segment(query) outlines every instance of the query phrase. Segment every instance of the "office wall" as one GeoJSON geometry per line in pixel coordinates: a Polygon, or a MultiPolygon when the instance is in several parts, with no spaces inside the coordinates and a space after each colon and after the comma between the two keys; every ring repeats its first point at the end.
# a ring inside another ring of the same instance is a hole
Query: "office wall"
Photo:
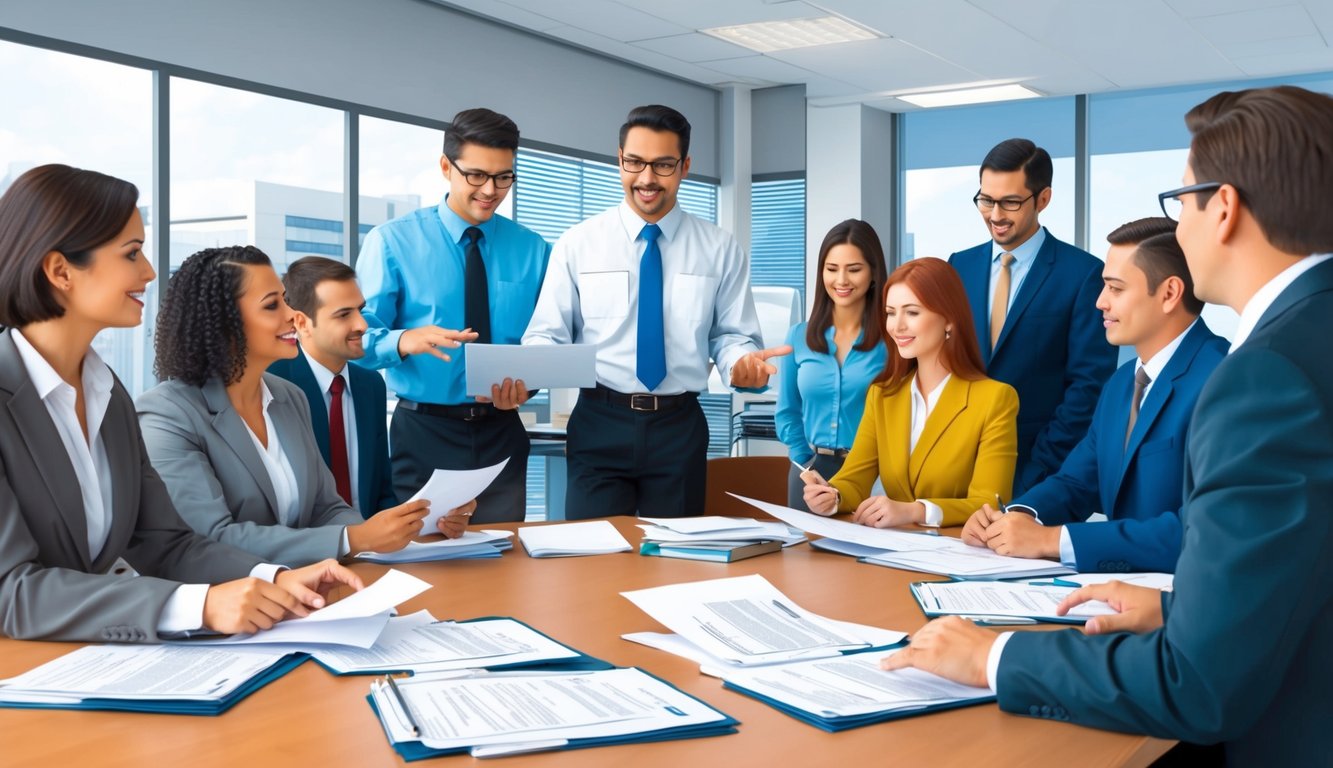
{"type": "Polygon", "coordinates": [[[756,176],[805,172],[806,163],[806,117],[805,88],[802,84],[754,90],[751,95],[752,151],[752,171],[756,176]]]}
{"type": "Polygon", "coordinates": [[[421,0],[121,0],[113,4],[100,0],[0,0],[0,24],[10,29],[195,70],[397,112],[445,120],[464,107],[486,105],[512,116],[529,139],[602,156],[615,154],[616,130],[632,106],[653,102],[669,104],[684,112],[694,125],[693,168],[696,175],[718,177],[718,93],[713,89],[685,82],[480,19],[421,0]]]}

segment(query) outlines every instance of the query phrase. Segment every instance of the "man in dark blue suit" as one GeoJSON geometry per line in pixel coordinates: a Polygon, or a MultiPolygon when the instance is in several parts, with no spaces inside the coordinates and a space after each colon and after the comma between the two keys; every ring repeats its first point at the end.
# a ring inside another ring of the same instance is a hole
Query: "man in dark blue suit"
{"type": "Polygon", "coordinates": [[[309,402],[314,433],[324,459],[333,474],[339,494],[366,518],[399,504],[393,488],[386,425],[386,386],[379,374],[348,362],[363,357],[362,337],[367,326],[361,311],[366,303],[356,281],[356,272],[343,263],[320,257],[305,257],[290,264],[284,278],[287,303],[295,310],[300,352],[295,359],[276,361],[268,370],[300,386],[309,402]],[[343,446],[335,454],[332,443],[343,446]],[[338,411],[332,409],[337,399],[338,411]]]}
{"type": "Polygon", "coordinates": [[[1333,183],[1333,97],[1290,86],[1217,94],[1185,118],[1193,136],[1182,188],[1162,193],[1163,208],[1178,212],[1178,232],[1200,299],[1230,306],[1241,314],[1236,339],[1200,395],[1187,442],[1182,546],[1172,593],[1113,583],[1078,589],[1061,609],[1092,599],[1108,602],[1118,613],[1089,620],[1085,631],[994,633],[958,619],[930,622],[886,666],[923,668],[956,680],[994,687],[1003,710],[1191,742],[1221,743],[1228,765],[1328,766],[1333,680],[1333,424],[1333,356],[1328,355],[1328,319],[1333,316],[1333,218],[1326,210],[1333,183]]]}
{"type": "Polygon", "coordinates": [[[992,237],[990,242],[951,255],[949,261],[961,276],[968,295],[988,376],[1014,386],[1019,396],[1018,453],[1014,484],[1016,496],[1057,470],[1075,444],[1086,434],[1101,389],[1116,367],[1117,351],[1106,342],[1094,301],[1101,290],[1101,261],[1087,252],[1057,240],[1039,224],[1039,214],[1051,202],[1053,167],[1048,152],[1025,139],[1009,139],[992,148],[981,165],[979,190],[974,200],[992,237]]]}
{"type": "Polygon", "coordinates": [[[1077,444],[1058,471],[1014,500],[1007,509],[1028,514],[1004,514],[988,505],[975,513],[964,528],[963,541],[1009,556],[1058,558],[1066,565],[1085,572],[1174,571],[1182,542],[1178,510],[1181,505],[1186,434],[1198,396],[1209,376],[1225,356],[1228,342],[1212,333],[1199,315],[1204,306],[1193,293],[1193,283],[1171,219],[1156,217],[1130,222],[1112,232],[1097,307],[1102,313],[1109,343],[1134,347],[1136,358],[1121,367],[1103,389],[1088,434],[1077,444]],[[1108,516],[1107,523],[1084,523],[1093,512],[1108,516]]]}

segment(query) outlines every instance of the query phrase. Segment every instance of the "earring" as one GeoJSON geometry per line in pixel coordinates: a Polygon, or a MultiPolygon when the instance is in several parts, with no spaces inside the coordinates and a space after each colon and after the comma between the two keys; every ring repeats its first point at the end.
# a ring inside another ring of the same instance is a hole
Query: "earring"
{"type": "Polygon", "coordinates": [[[946,327],[945,339],[947,340],[951,338],[951,330],[947,328],[946,327]]]}

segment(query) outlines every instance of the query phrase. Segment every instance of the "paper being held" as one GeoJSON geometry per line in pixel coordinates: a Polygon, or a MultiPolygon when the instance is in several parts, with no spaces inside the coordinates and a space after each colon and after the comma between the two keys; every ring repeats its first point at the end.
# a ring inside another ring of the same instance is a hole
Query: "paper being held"
{"type": "Polygon", "coordinates": [[[410,498],[409,502],[425,498],[430,501],[430,510],[423,522],[422,534],[426,535],[438,532],[437,522],[452,510],[474,499],[494,481],[507,465],[509,458],[495,465],[475,470],[457,470],[435,469],[425,486],[410,498]]]}

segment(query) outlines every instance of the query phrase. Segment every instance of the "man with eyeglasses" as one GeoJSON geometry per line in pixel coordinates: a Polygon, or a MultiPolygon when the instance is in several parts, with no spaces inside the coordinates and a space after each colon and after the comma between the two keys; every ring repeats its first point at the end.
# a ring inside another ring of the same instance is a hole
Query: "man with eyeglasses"
{"type": "Polygon", "coordinates": [[[736,388],[763,388],[776,369],[768,359],[791,351],[790,347],[760,350],[760,330],[750,291],[748,259],[731,234],[680,209],[676,195],[689,169],[690,123],[670,107],[651,105],[632,109],[619,134],[619,161],[625,198],[620,204],[569,229],[555,244],[549,272],[523,343],[533,344],[589,343],[597,345],[597,387],[582,390],[568,425],[566,515],[571,518],[640,514],[647,517],[675,517],[703,514],[708,426],[697,400],[706,387],[712,357],[723,379],[736,388]]]}
{"type": "Polygon", "coordinates": [[[1328,318],[1333,315],[1333,220],[1325,211],[1333,177],[1333,96],[1282,86],[1218,94],[1190,111],[1185,120],[1193,136],[1182,187],[1161,194],[1164,212],[1179,217],[1177,233],[1200,299],[1229,306],[1241,315],[1229,352],[1202,389],[1188,434],[1182,517],[1183,543],[1172,591],[1162,592],[1115,582],[1076,590],[1061,605],[1060,612],[1092,599],[1108,603],[1117,613],[1088,620],[1086,631],[996,633],[956,619],[933,621],[913,636],[912,645],[887,660],[887,668],[919,667],[971,685],[992,686],[1004,711],[1203,744],[1221,744],[1213,751],[1183,748],[1173,765],[1330,766],[1329,724],[1333,721],[1333,508],[1333,358],[1328,353],[1328,318]]]}
{"type": "Polygon", "coordinates": [[[551,249],[540,235],[495,212],[517,179],[514,169],[520,131],[510,118],[482,107],[459,112],[446,131],[440,166],[449,189],[439,205],[423,208],[375,227],[365,237],[357,264],[358,277],[366,295],[365,366],[386,370],[387,385],[399,396],[389,433],[394,489],[400,498],[411,498],[427,481],[435,469],[476,469],[510,459],[504,471],[478,498],[473,523],[523,521],[526,510],[526,473],[530,442],[516,410],[529,396],[521,381],[506,380],[492,387],[492,398],[468,398],[465,385],[466,342],[517,344],[533,311],[551,249]]]}
{"type": "Polygon", "coordinates": [[[1058,240],[1039,224],[1039,214],[1051,203],[1053,167],[1049,154],[1028,139],[1015,138],[998,143],[981,162],[979,191],[973,199],[991,235],[991,241],[951,255],[949,261],[960,274],[968,294],[987,375],[1013,386],[1019,394],[1018,453],[1013,494],[1021,493],[1057,471],[1070,451],[1086,434],[1103,385],[1116,368],[1117,350],[1106,341],[1096,303],[1101,287],[1101,262],[1090,253],[1058,240]]]}

